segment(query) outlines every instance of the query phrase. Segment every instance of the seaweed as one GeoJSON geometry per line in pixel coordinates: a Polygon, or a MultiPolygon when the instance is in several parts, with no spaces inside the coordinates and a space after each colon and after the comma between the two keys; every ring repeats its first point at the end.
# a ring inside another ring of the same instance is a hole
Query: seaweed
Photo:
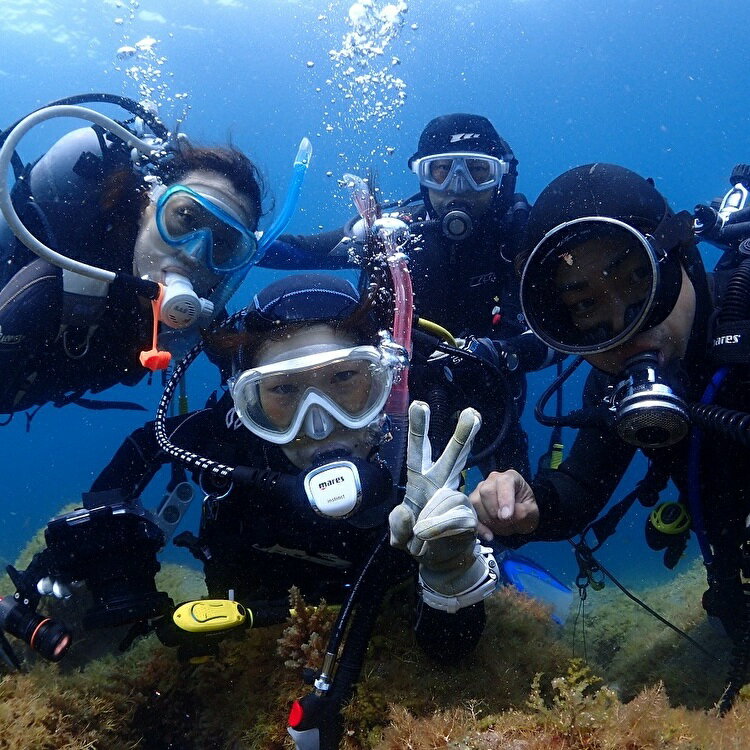
{"type": "MultiPolygon", "coordinates": [[[[721,718],[712,706],[721,689],[725,666],[711,662],[610,590],[592,597],[587,618],[588,664],[575,657],[572,641],[573,619],[564,630],[554,624],[548,607],[507,587],[486,602],[487,625],[477,650],[462,663],[445,667],[419,650],[412,630],[414,590],[407,584],[388,592],[354,697],[344,709],[343,750],[386,750],[449,747],[459,750],[502,748],[513,750],[613,750],[745,748],[750,727],[750,703],[744,690],[734,709],[721,718]]],[[[286,625],[238,632],[221,642],[216,653],[202,664],[179,660],[176,652],[161,645],[153,636],[138,641],[127,653],[118,653],[112,632],[77,633],[80,649],[58,665],[46,664],[25,653],[28,672],[7,674],[0,679],[0,750],[36,748],[178,750],[281,750],[292,747],[285,728],[289,704],[309,690],[299,677],[303,667],[318,669],[336,611],[324,603],[307,603],[294,589],[290,593],[291,615],[286,625]]],[[[727,651],[725,641],[710,628],[699,606],[703,572],[698,564],[668,584],[641,593],[711,649],[727,651]]],[[[203,577],[195,570],[166,564],[158,577],[158,586],[178,601],[204,595],[203,577]]],[[[70,615],[71,602],[55,604],[63,618],[70,615]]]]}

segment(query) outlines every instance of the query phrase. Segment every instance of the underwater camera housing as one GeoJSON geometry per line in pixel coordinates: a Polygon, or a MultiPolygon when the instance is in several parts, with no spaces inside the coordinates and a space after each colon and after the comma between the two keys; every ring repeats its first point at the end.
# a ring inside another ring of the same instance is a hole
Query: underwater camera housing
{"type": "Polygon", "coordinates": [[[85,614],[83,624],[86,629],[120,625],[163,615],[171,610],[173,603],[167,594],[156,590],[155,575],[161,567],[156,554],[165,544],[164,533],[146,510],[122,502],[89,509],[80,509],[51,520],[44,533],[53,562],[55,576],[68,581],[85,581],[94,601],[93,606],[85,614]]]}

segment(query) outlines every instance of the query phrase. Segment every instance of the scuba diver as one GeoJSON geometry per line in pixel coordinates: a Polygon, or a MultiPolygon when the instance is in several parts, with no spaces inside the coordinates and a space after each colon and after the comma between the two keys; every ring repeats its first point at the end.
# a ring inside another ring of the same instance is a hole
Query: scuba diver
{"type": "MultiPolygon", "coordinates": [[[[501,362],[509,371],[519,419],[525,405],[526,383],[525,373],[545,368],[560,358],[528,331],[520,308],[518,286],[513,262],[520,248],[530,207],[524,195],[515,192],[518,161],[508,143],[500,136],[488,119],[479,115],[460,113],[440,116],[430,121],[421,133],[416,151],[407,163],[420,182],[420,192],[406,199],[381,206],[383,212],[409,224],[411,236],[409,254],[416,312],[420,319],[438,324],[458,338],[466,338],[468,347],[497,364],[501,362]]],[[[282,236],[279,241],[289,247],[303,248],[309,255],[349,253],[363,239],[363,221],[357,215],[342,228],[313,236],[282,236]]],[[[515,468],[530,477],[527,436],[516,419],[511,440],[507,441],[504,468],[515,468]]]]}
{"type": "MultiPolygon", "coordinates": [[[[72,580],[85,581],[95,600],[83,623],[87,628],[134,622],[134,636],[153,627],[166,644],[180,646],[186,656],[204,652],[223,632],[184,634],[173,624],[171,599],[155,588],[156,557],[175,518],[163,509],[155,515],[141,506],[138,497],[162,464],[174,461],[189,471],[204,493],[199,534],[184,532],[173,541],[188,548],[203,565],[210,601],[205,605],[229,608],[239,622],[249,610],[256,625],[287,618],[287,591],[296,584],[306,598],[343,604],[322,672],[315,677],[315,690],[296,707],[289,729],[301,747],[338,747],[339,709],[351,696],[385,589],[411,575],[419,582],[415,628],[418,644],[439,661],[459,660],[473,649],[484,628],[484,599],[498,587],[498,568],[489,549],[477,544],[475,512],[458,488],[462,468],[476,458],[485,430],[505,432],[508,419],[492,420],[504,408],[487,389],[503,375],[480,359],[411,330],[411,304],[396,306],[381,274],[361,274],[357,284],[341,276],[312,272],[286,276],[256,294],[249,306],[206,334],[206,345],[230,375],[226,391],[203,410],[167,419],[170,400],[200,345],[175,368],[153,422],[130,435],[84,496],[84,508],[51,521],[46,531],[47,547],[25,571],[8,570],[20,593],[0,599],[0,625],[51,659],[63,657],[71,635],[34,611],[41,595],[64,595],[72,580]],[[491,414],[481,431],[479,414],[463,401],[446,408],[413,402],[407,418],[409,399],[431,391],[422,384],[433,374],[440,378],[450,366],[456,380],[484,381],[470,397],[491,414]],[[438,346],[451,355],[433,367],[419,350],[438,346]],[[430,449],[430,422],[444,422],[440,429],[446,440],[430,449]],[[320,745],[305,744],[310,732],[320,737],[320,745]],[[459,409],[458,422],[444,423],[459,409]],[[350,620],[342,652],[336,656],[350,620]]],[[[409,302],[408,274],[394,266],[409,302]]]]}
{"type": "Polygon", "coordinates": [[[649,472],[629,498],[652,508],[647,527],[647,540],[654,549],[665,550],[664,564],[672,568],[682,554],[690,530],[696,534],[705,563],[708,585],[702,601],[707,614],[718,617],[735,646],[728,687],[721,704],[726,711],[743,683],[750,654],[750,591],[741,579],[749,577],[747,517],[750,512],[750,477],[747,460],[750,398],[746,336],[750,319],[750,260],[744,259],[738,267],[707,274],[696,246],[691,213],[674,213],[652,182],[620,166],[598,163],[575,168],[558,177],[542,192],[531,212],[521,282],[521,301],[528,325],[546,344],[563,353],[577,355],[577,361],[541,396],[536,415],[545,424],[579,428],[574,446],[557,470],[541,472],[529,485],[517,472],[492,473],[470,496],[480,521],[480,536],[487,540],[497,533],[512,548],[532,540],[560,540],[582,533],[576,552],[592,552],[584,537],[591,529],[600,547],[629,505],[594,522],[619,483],[638,448],[649,458],[649,472]],[[582,359],[593,366],[584,388],[582,409],[557,418],[543,412],[547,399],[582,359]],[[669,478],[679,490],[679,502],[655,505],[669,478]]]}
{"type": "Polygon", "coordinates": [[[17,182],[0,190],[0,256],[0,413],[12,415],[50,402],[57,406],[73,403],[92,408],[131,407],[135,405],[84,398],[85,392],[97,393],[119,383],[133,386],[150,370],[161,369],[196,343],[199,329],[224,316],[227,302],[288,220],[298,195],[301,178],[310,156],[309,143],[305,138],[295,163],[295,177],[280,218],[259,241],[256,231],[262,214],[263,182],[255,165],[235,148],[204,148],[192,145],[183,135],[171,135],[153,113],[128,98],[106,95],[84,95],[61,100],[33,112],[0,135],[0,168],[4,176],[12,164],[17,182]],[[25,166],[15,150],[18,143],[34,126],[56,117],[76,117],[94,124],[66,134],[35,162],[25,166]],[[116,104],[134,116],[123,124],[78,104],[94,102],[116,104]]]}
{"type": "MultiPolygon", "coordinates": [[[[438,117],[429,122],[420,136],[417,149],[408,161],[408,169],[418,177],[420,192],[406,199],[381,205],[381,210],[406,222],[410,228],[412,239],[409,251],[416,311],[420,316],[440,324],[456,336],[471,335],[494,338],[505,338],[525,332],[518,301],[518,284],[512,263],[520,248],[523,232],[530,207],[525,197],[515,192],[518,162],[509,146],[485,117],[472,114],[452,114],[438,117]]],[[[312,253],[341,253],[363,238],[363,223],[358,215],[342,228],[312,236],[284,236],[280,239],[289,245],[304,247],[312,253]]]]}

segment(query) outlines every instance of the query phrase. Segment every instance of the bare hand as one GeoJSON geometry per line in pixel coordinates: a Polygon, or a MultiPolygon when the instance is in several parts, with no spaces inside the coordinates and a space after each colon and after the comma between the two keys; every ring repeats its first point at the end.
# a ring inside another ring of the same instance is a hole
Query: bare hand
{"type": "Polygon", "coordinates": [[[530,534],[537,528],[539,521],[539,510],[532,489],[517,471],[511,470],[503,472],[491,472],[487,478],[479,483],[469,498],[479,518],[478,535],[486,541],[491,541],[494,535],[505,536],[516,534],[530,534]]]}

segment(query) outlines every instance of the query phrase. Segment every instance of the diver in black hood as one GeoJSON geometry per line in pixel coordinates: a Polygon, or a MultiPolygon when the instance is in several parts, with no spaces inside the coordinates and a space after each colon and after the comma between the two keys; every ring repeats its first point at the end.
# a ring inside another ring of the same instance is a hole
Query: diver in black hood
{"type": "MultiPolygon", "coordinates": [[[[533,336],[526,327],[520,307],[518,285],[513,262],[520,248],[530,206],[524,196],[515,192],[518,159],[487,118],[474,114],[457,113],[436,117],[427,124],[419,139],[417,151],[408,160],[409,169],[419,178],[420,192],[403,200],[381,206],[383,211],[409,224],[412,238],[408,248],[416,311],[420,319],[437,323],[457,337],[472,337],[468,346],[513,371],[518,415],[523,411],[525,395],[525,373],[548,366],[553,360],[552,351],[533,336]]],[[[346,253],[365,238],[364,222],[356,217],[343,228],[313,236],[283,236],[280,241],[314,255],[326,252],[346,253]]],[[[508,464],[528,473],[527,438],[517,425],[516,448],[508,453],[508,464]]]]}
{"type": "Polygon", "coordinates": [[[556,470],[540,473],[530,485],[514,471],[491,474],[471,496],[486,540],[499,533],[511,547],[533,540],[556,540],[592,530],[599,547],[615,527],[594,521],[620,482],[637,448],[650,459],[649,472],[632,498],[651,508],[670,478],[680,493],[679,502],[657,505],[647,519],[646,539],[652,548],[665,551],[664,562],[671,569],[679,560],[691,530],[697,537],[706,567],[709,587],[702,601],[708,614],[718,616],[737,647],[722,708],[726,710],[742,685],[750,654],[750,590],[744,581],[750,572],[747,519],[750,509],[748,362],[747,330],[750,325],[750,259],[733,269],[706,274],[696,244],[691,213],[674,213],[652,182],[623,167],[598,163],[575,168],[558,177],[540,195],[530,215],[526,258],[521,281],[521,301],[529,326],[545,343],[566,354],[576,354],[593,366],[584,389],[582,409],[562,417],[549,417],[542,412],[551,387],[536,409],[543,423],[580,428],[569,456],[556,470]]]}
{"type": "MultiPolygon", "coordinates": [[[[409,223],[413,239],[409,251],[417,314],[441,325],[457,336],[468,334],[506,339],[525,331],[518,301],[518,286],[512,263],[518,251],[530,207],[524,195],[515,193],[518,162],[508,144],[484,116],[459,113],[437,117],[429,122],[420,136],[417,151],[408,159],[408,168],[419,177],[420,191],[406,199],[384,204],[381,209],[409,223]]],[[[284,236],[281,241],[317,253],[346,253],[351,245],[364,239],[364,223],[356,216],[344,228],[312,236],[284,236]]]]}

